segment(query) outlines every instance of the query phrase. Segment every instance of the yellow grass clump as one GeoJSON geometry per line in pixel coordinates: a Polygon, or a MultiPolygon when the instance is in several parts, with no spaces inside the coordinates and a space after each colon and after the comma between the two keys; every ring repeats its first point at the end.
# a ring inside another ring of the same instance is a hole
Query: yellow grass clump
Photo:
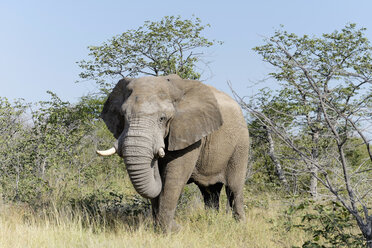
{"type": "Polygon", "coordinates": [[[186,207],[177,212],[176,221],[183,226],[180,232],[171,234],[163,234],[155,230],[153,226],[151,216],[133,216],[138,219],[130,224],[118,219],[114,225],[107,225],[95,217],[90,217],[82,212],[75,211],[61,211],[53,210],[52,213],[38,214],[34,213],[25,207],[0,203],[0,248],[51,247],[87,247],[91,248],[114,247],[204,247],[247,247],[251,248],[258,247],[284,247],[301,246],[307,235],[298,231],[287,231],[281,227],[282,218],[280,218],[285,208],[279,200],[274,200],[268,195],[263,195],[252,204],[247,195],[246,222],[238,222],[233,219],[230,213],[226,213],[224,206],[226,199],[221,200],[222,208],[220,212],[205,210],[199,196],[195,196],[186,207]]]}

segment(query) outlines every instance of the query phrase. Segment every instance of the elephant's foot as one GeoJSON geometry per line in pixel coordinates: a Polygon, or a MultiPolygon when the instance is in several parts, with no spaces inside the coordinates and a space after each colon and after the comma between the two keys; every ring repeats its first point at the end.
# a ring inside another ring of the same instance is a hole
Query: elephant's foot
{"type": "Polygon", "coordinates": [[[158,226],[162,232],[167,234],[172,233],[176,233],[180,231],[182,227],[177,223],[173,220],[172,219],[171,223],[167,224],[163,224],[159,226],[158,226]]]}
{"type": "Polygon", "coordinates": [[[242,213],[238,214],[240,213],[235,213],[234,215],[234,219],[241,222],[245,222],[246,220],[245,214],[244,212],[242,213]]]}
{"type": "Polygon", "coordinates": [[[155,230],[165,233],[176,233],[180,231],[182,227],[182,226],[178,224],[175,220],[170,220],[169,222],[161,221],[160,220],[155,218],[155,222],[154,224],[155,230]]]}
{"type": "Polygon", "coordinates": [[[174,219],[171,224],[171,229],[169,230],[173,233],[176,233],[180,231],[181,229],[181,225],[180,225],[177,223],[176,222],[174,219]]]}

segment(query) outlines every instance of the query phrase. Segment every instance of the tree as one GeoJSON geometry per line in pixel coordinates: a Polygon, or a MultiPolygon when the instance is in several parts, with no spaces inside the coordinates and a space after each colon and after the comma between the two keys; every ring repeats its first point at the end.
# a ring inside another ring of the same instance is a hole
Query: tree
{"type": "Polygon", "coordinates": [[[15,200],[20,198],[22,191],[31,179],[26,182],[21,179],[31,170],[31,167],[20,161],[29,161],[28,157],[23,155],[22,152],[27,145],[26,138],[29,135],[24,130],[24,122],[21,117],[25,112],[28,106],[21,101],[12,104],[5,98],[0,97],[0,157],[1,161],[0,170],[0,193],[4,198],[4,195],[15,200]]]}
{"type": "Polygon", "coordinates": [[[77,63],[84,70],[79,74],[82,79],[94,80],[100,85],[101,89],[105,89],[111,84],[104,81],[109,77],[116,80],[127,76],[132,77],[139,75],[151,75],[156,76],[160,75],[177,74],[183,78],[195,79],[199,79],[201,75],[195,69],[197,64],[201,59],[202,52],[200,48],[210,47],[216,43],[221,44],[219,41],[210,41],[201,35],[203,30],[210,25],[202,25],[200,19],[194,17],[189,20],[184,20],[179,16],[166,16],[158,22],[146,21],[144,25],[134,30],[129,30],[121,34],[116,36],[99,46],[89,46],[90,53],[89,54],[90,60],[83,60],[77,63]]]}
{"type": "MultiPolygon", "coordinates": [[[[275,173],[281,184],[288,192],[290,189],[282,164],[278,156],[278,142],[274,140],[271,129],[266,125],[257,119],[253,118],[248,121],[248,127],[251,131],[252,144],[252,148],[255,149],[260,150],[259,147],[266,146],[263,150],[268,156],[273,164],[275,173]]],[[[265,115],[270,116],[270,119],[275,119],[275,123],[282,123],[282,125],[288,127],[293,120],[290,116],[285,114],[290,106],[287,101],[282,101],[281,97],[277,96],[273,98],[271,89],[263,88],[265,89],[261,89],[257,95],[256,101],[262,106],[262,111],[265,115]]],[[[259,153],[258,156],[262,156],[262,152],[259,153]]],[[[253,154],[257,153],[255,151],[253,154]]]]}
{"type": "Polygon", "coordinates": [[[272,105],[245,103],[242,98],[236,95],[242,105],[246,109],[265,126],[297,154],[296,160],[300,159],[307,166],[307,170],[332,196],[342,204],[354,218],[369,247],[372,247],[372,216],[369,211],[372,204],[372,192],[370,187],[372,180],[372,155],[367,134],[371,129],[372,118],[371,114],[372,104],[372,48],[364,33],[365,29],[356,29],[356,24],[349,24],[339,31],[317,37],[311,38],[306,35],[300,37],[282,30],[277,31],[273,36],[265,40],[265,45],[254,48],[263,58],[263,60],[271,64],[275,71],[269,74],[279,82],[281,87],[276,94],[284,96],[281,101],[292,106],[285,111],[272,105]],[[354,164],[351,156],[354,152],[355,138],[364,146],[365,156],[358,164],[354,164]],[[264,112],[265,107],[269,107],[273,113],[280,113],[289,116],[294,120],[287,126],[264,112]]]}
{"type": "Polygon", "coordinates": [[[78,193],[73,188],[83,187],[81,181],[86,180],[83,175],[88,165],[102,167],[97,163],[98,158],[94,155],[95,146],[98,142],[99,136],[95,133],[101,129],[92,118],[89,105],[83,99],[78,103],[73,105],[60,99],[55,93],[48,92],[51,96],[51,100],[40,102],[36,105],[27,104],[22,101],[11,103],[5,98],[0,98],[0,158],[1,162],[0,169],[0,194],[3,200],[28,203],[30,207],[36,208],[47,205],[69,203],[65,200],[74,196],[70,192],[78,193]],[[32,110],[32,106],[36,106],[36,110],[32,110]]]}

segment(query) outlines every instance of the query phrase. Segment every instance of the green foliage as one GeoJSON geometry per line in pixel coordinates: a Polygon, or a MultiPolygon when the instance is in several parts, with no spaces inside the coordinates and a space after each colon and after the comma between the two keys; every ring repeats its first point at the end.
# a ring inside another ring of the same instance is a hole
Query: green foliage
{"type": "MultiPolygon", "coordinates": [[[[351,213],[366,240],[370,240],[371,217],[369,211],[372,201],[370,188],[372,156],[366,136],[370,128],[371,119],[372,85],[372,46],[364,34],[365,28],[357,29],[355,24],[348,24],[342,29],[319,37],[299,36],[281,29],[265,40],[266,44],[253,48],[267,62],[273,66],[270,76],[278,81],[280,87],[277,91],[264,90],[246,106],[253,115],[250,125],[257,129],[263,130],[258,137],[253,137],[253,145],[270,151],[270,158],[274,154],[282,166],[286,176],[292,176],[293,180],[287,180],[292,188],[303,184],[315,198],[320,195],[331,193],[351,213]],[[268,134],[275,134],[274,139],[267,139],[268,134]],[[275,154],[273,150],[273,141],[275,145],[275,154]],[[281,147],[288,147],[292,152],[281,147]]],[[[308,242],[308,247],[321,247],[314,243],[308,242]]]]}
{"type": "Polygon", "coordinates": [[[296,114],[313,116],[311,113],[317,110],[319,103],[316,94],[311,94],[311,91],[321,90],[324,95],[326,101],[340,109],[345,114],[355,111],[355,106],[362,95],[366,100],[363,104],[371,106],[371,90],[368,85],[372,76],[372,48],[368,40],[364,34],[365,28],[357,29],[355,24],[350,24],[345,26],[341,31],[336,31],[329,34],[323,34],[321,38],[311,38],[306,35],[299,37],[295,34],[280,30],[276,31],[275,35],[266,40],[267,44],[253,48],[257,53],[262,55],[263,59],[275,67],[276,71],[269,74],[279,81],[283,87],[278,95],[284,96],[288,103],[293,103],[294,111],[296,114]],[[360,94],[365,90],[366,94],[360,94]],[[313,87],[310,83],[314,83],[313,87]],[[313,89],[316,85],[317,89],[313,89]]]}
{"type": "Polygon", "coordinates": [[[372,168],[372,161],[368,159],[368,152],[361,139],[359,138],[355,138],[355,137],[350,139],[350,141],[346,144],[345,155],[350,163],[351,167],[355,169],[362,165],[364,169],[365,168],[372,168]]]}
{"type": "Polygon", "coordinates": [[[28,162],[32,161],[32,156],[26,156],[29,154],[23,154],[22,151],[27,150],[31,143],[29,138],[30,134],[25,129],[25,124],[22,118],[23,115],[29,106],[20,101],[13,105],[5,98],[0,98],[0,128],[1,132],[0,141],[0,159],[1,163],[0,182],[0,193],[8,198],[15,200],[22,198],[32,199],[35,195],[34,184],[40,181],[33,177],[32,176],[33,169],[28,162]],[[12,192],[9,195],[8,192],[12,192]]]}
{"type": "MultiPolygon", "coordinates": [[[[274,140],[278,151],[283,150],[281,146],[294,147],[296,152],[289,155],[293,157],[289,162],[305,160],[312,161],[320,166],[327,165],[325,169],[329,173],[337,163],[332,154],[336,151],[336,138],[338,143],[349,147],[347,154],[348,163],[361,165],[368,157],[368,152],[361,153],[354,150],[350,137],[356,136],[355,128],[366,126],[371,119],[370,113],[372,98],[371,84],[372,72],[372,47],[364,34],[365,28],[357,29],[355,24],[348,24],[340,31],[322,35],[322,37],[297,36],[284,30],[279,30],[271,37],[265,40],[266,44],[253,48],[267,62],[273,66],[275,71],[269,74],[278,81],[280,88],[275,91],[264,88],[259,93],[248,105],[259,114],[250,119],[249,125],[253,130],[253,146],[259,146],[264,148],[267,143],[266,134],[267,130],[276,130],[275,134],[278,138],[274,140]],[[336,131],[339,137],[333,136],[336,131]],[[355,123],[355,127],[351,125],[351,121],[355,123]]],[[[279,160],[285,165],[283,157],[278,156],[279,160]]]]}
{"type": "Polygon", "coordinates": [[[149,75],[160,75],[177,74],[183,78],[197,79],[201,76],[195,69],[202,53],[200,49],[210,47],[216,43],[221,44],[221,42],[215,41],[210,41],[201,35],[203,30],[210,25],[202,25],[200,19],[195,17],[183,20],[180,16],[166,16],[159,21],[146,21],[144,25],[134,30],[129,30],[121,34],[116,36],[99,46],[89,46],[90,53],[89,54],[90,60],[83,60],[77,63],[84,71],[79,75],[83,79],[95,80],[99,84],[101,89],[105,89],[111,85],[104,80],[108,78],[121,78],[127,76],[134,77],[140,74],[149,75]]]}
{"type": "Polygon", "coordinates": [[[312,235],[312,239],[305,241],[302,247],[307,248],[317,247],[321,248],[334,247],[364,247],[364,239],[362,234],[356,231],[358,227],[350,212],[346,209],[338,202],[316,203],[312,201],[304,201],[296,206],[290,206],[286,212],[286,214],[290,220],[295,216],[300,216],[302,224],[295,224],[290,221],[287,223],[289,228],[298,228],[312,235]]]}
{"type": "Polygon", "coordinates": [[[117,180],[123,180],[125,173],[122,162],[116,158],[101,159],[94,154],[98,144],[108,146],[112,142],[111,137],[101,121],[95,119],[96,113],[92,111],[91,104],[84,98],[78,103],[74,105],[61,100],[55,93],[49,92],[51,99],[40,103],[36,106],[37,110],[33,111],[31,105],[20,102],[12,104],[5,99],[0,99],[0,128],[1,132],[0,143],[0,158],[1,162],[0,185],[0,194],[4,200],[25,203],[35,209],[45,206],[51,206],[62,207],[80,199],[86,199],[88,195],[99,194],[102,203],[105,200],[114,202],[110,194],[119,194],[121,186],[117,180]],[[99,190],[104,190],[104,195],[99,190]],[[113,175],[112,179],[108,180],[113,175]]]}

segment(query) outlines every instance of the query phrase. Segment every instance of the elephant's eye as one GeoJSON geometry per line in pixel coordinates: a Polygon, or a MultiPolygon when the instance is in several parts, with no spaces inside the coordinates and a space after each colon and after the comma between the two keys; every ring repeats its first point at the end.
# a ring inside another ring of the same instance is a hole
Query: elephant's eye
{"type": "Polygon", "coordinates": [[[165,122],[167,118],[165,116],[161,116],[163,117],[160,117],[159,121],[161,122],[165,122]]]}

